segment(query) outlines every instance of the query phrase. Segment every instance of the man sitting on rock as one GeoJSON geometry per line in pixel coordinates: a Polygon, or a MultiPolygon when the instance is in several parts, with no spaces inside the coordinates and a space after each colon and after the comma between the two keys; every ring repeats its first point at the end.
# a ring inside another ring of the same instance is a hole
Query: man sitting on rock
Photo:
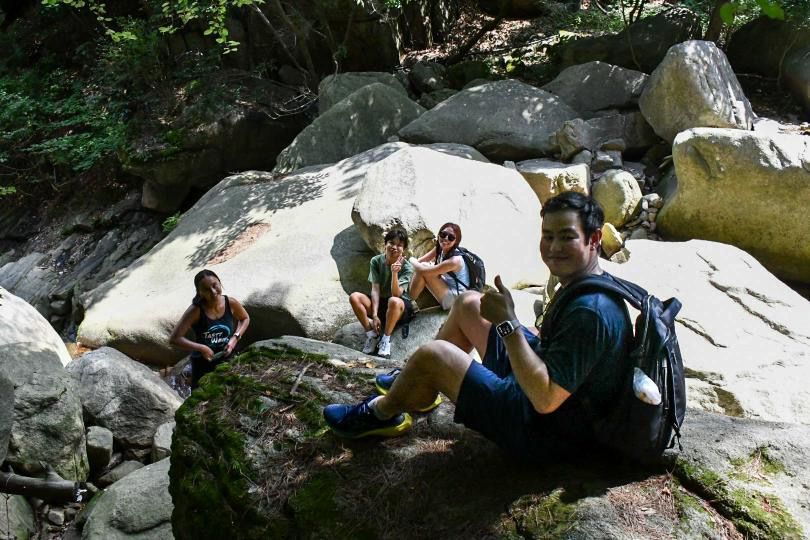
{"type": "Polygon", "coordinates": [[[372,258],[370,262],[370,271],[368,279],[371,283],[371,296],[356,291],[350,295],[350,304],[357,318],[366,331],[366,340],[362,352],[366,354],[375,353],[384,358],[389,358],[391,354],[391,334],[398,324],[409,322],[413,315],[413,305],[408,292],[413,273],[412,265],[403,257],[408,245],[407,233],[400,229],[393,229],[384,236],[385,252],[372,258]]]}
{"type": "MultiPolygon", "coordinates": [[[[370,435],[397,436],[411,428],[411,418],[406,412],[429,408],[441,391],[456,404],[455,421],[476,430],[511,453],[525,457],[536,457],[538,452],[563,454],[593,445],[593,420],[606,413],[618,394],[622,376],[628,370],[628,349],[632,339],[632,325],[623,301],[603,292],[584,292],[561,309],[552,333],[542,347],[538,335],[517,322],[511,295],[498,276],[494,279],[498,292],[465,292],[456,302],[436,339],[422,346],[410,358],[400,372],[377,376],[377,389],[384,395],[371,397],[356,405],[329,404],[323,411],[327,424],[341,437],[356,438],[370,435]],[[469,354],[474,347],[483,359],[483,364],[473,361],[469,354]]],[[[599,253],[604,212],[592,198],[568,191],[549,200],[542,208],[543,223],[540,248],[542,259],[564,286],[590,274],[600,274],[599,253]]]]}

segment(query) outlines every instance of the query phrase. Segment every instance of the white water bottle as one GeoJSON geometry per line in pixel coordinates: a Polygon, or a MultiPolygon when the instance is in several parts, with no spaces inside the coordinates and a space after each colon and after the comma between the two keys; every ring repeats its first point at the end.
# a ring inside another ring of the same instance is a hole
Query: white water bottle
{"type": "Polygon", "coordinates": [[[639,367],[634,368],[633,390],[637,398],[642,401],[651,405],[657,405],[661,403],[662,398],[658,387],[655,382],[646,375],[639,367]]]}

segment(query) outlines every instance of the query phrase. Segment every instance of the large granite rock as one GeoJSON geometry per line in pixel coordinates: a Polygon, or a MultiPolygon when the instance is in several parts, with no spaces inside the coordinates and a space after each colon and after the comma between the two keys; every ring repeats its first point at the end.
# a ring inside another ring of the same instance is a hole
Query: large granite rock
{"type": "MultiPolygon", "coordinates": [[[[94,498],[77,520],[84,540],[97,539],[122,540],[173,540],[171,518],[173,504],[169,492],[169,460],[165,459],[133,472],[117,482],[94,498]]],[[[211,538],[205,532],[201,531],[198,538],[211,538]]]]}
{"type": "Polygon", "coordinates": [[[64,478],[79,481],[86,481],[89,468],[86,450],[85,433],[81,405],[74,382],[66,372],[57,353],[43,344],[17,342],[0,348],[0,376],[10,380],[14,388],[13,419],[6,461],[20,474],[37,474],[42,472],[44,463],[51,467],[64,478]]]}
{"type": "Polygon", "coordinates": [[[699,39],[702,34],[700,19],[696,13],[684,7],[675,7],[637,21],[621,32],[604,36],[588,37],[564,41],[554,48],[553,53],[560,67],[563,68],[592,61],[599,61],[647,73],[651,73],[664,57],[671,46],[692,39],[699,39]]]}
{"type": "Polygon", "coordinates": [[[350,219],[353,201],[370,165],[406,146],[401,143],[387,144],[331,166],[307,170],[279,179],[268,173],[252,173],[230,177],[208,192],[183,216],[177,228],[140,260],[86,296],[87,314],[79,329],[79,341],[94,347],[110,345],[136,359],[162,365],[174,364],[182,355],[170,348],[167,337],[194,295],[193,276],[204,267],[211,267],[222,280],[226,293],[240,299],[252,318],[246,341],[288,334],[297,334],[328,339],[353,317],[348,301],[349,292],[368,289],[368,261],[372,256],[350,219]]]}
{"type": "Polygon", "coordinates": [[[810,28],[804,27],[795,20],[776,19],[763,15],[748,22],[737,29],[731,34],[726,51],[730,63],[737,73],[755,73],[768,77],[776,78],[781,74],[782,64],[790,54],[810,44],[810,28]]]}
{"type": "Polygon", "coordinates": [[[734,128],[750,130],[754,116],[751,106],[723,52],[713,42],[701,41],[689,41],[672,47],[662,62],[651,75],[644,89],[639,103],[642,113],[657,134],[667,141],[672,142],[678,133],[687,129],[698,127],[734,128]]]}
{"type": "Polygon", "coordinates": [[[620,227],[631,220],[639,212],[642,195],[638,183],[631,173],[626,171],[613,169],[608,171],[597,181],[593,183],[591,188],[593,197],[600,205],[604,211],[605,221],[612,224],[616,227],[620,227]]]}
{"type": "Polygon", "coordinates": [[[63,341],[46,320],[30,304],[0,286],[0,349],[8,350],[10,354],[17,347],[46,350],[63,366],[67,364],[72,360],[63,341]]]}
{"type": "Polygon", "coordinates": [[[810,282],[810,248],[802,239],[807,229],[808,221],[798,217],[798,205],[810,198],[810,148],[807,137],[796,135],[773,135],[725,129],[695,129],[679,134],[672,149],[676,178],[668,186],[669,192],[665,197],[666,203],[657,216],[658,227],[665,236],[678,239],[698,238],[729,243],[748,251],[767,267],[784,278],[810,282]]]}
{"type": "Polygon", "coordinates": [[[352,218],[360,234],[371,249],[382,253],[384,232],[396,225],[405,229],[411,241],[410,250],[418,257],[428,252],[434,245],[434,235],[442,224],[449,221],[461,225],[462,245],[479,255],[485,262],[490,283],[499,273],[507,285],[544,283],[548,274],[539,257],[540,205],[534,194],[520,174],[512,169],[451,156],[424,148],[406,148],[369,168],[352,210],[352,218]]]}
{"type": "Polygon", "coordinates": [[[36,311],[47,315],[50,311],[48,295],[51,288],[51,284],[56,278],[56,274],[48,265],[49,259],[48,255],[37,252],[32,252],[17,260],[9,262],[0,267],[0,287],[14,293],[14,295],[31,304],[36,311]]]}
{"type": "Polygon", "coordinates": [[[312,165],[333,163],[383,144],[403,126],[407,125],[419,117],[426,109],[409,99],[405,92],[382,83],[371,83],[360,88],[327,110],[296,136],[295,140],[278,155],[274,172],[283,174],[312,165]]]}
{"type": "Polygon", "coordinates": [[[625,244],[630,253],[629,262],[619,265],[605,263],[609,271],[635,282],[663,300],[675,295],[684,305],[676,320],[678,336],[687,372],[689,405],[723,412],[728,415],[772,421],[810,424],[810,398],[805,383],[810,375],[810,334],[806,322],[810,317],[810,302],[779,281],[751,256],[737,248],[725,244],[695,240],[683,243],[630,240],[625,244]],[[692,380],[710,383],[711,399],[701,398],[703,404],[692,402],[692,380]]]}
{"type": "Polygon", "coordinates": [[[0,494],[0,533],[4,539],[15,540],[28,540],[35,537],[37,529],[34,512],[24,496],[18,495],[12,495],[0,494]]]}
{"type": "Polygon", "coordinates": [[[395,76],[389,73],[381,72],[351,72],[330,75],[321,80],[318,87],[318,110],[321,115],[342,100],[361,88],[374,83],[380,83],[400,92],[407,96],[406,90],[395,76]]]}
{"type": "Polygon", "coordinates": [[[466,144],[474,147],[492,160],[517,160],[539,157],[552,153],[556,147],[554,140],[549,138],[565,121],[578,117],[577,113],[557,97],[550,93],[515,80],[502,80],[487,83],[463,90],[447,99],[400,130],[398,135],[405,141],[418,143],[451,142],[466,144]]]}
{"type": "Polygon", "coordinates": [[[595,153],[606,147],[617,149],[630,156],[640,156],[648,149],[659,142],[659,138],[639,111],[610,114],[586,120],[579,118],[564,122],[560,129],[555,134],[556,139],[559,146],[561,159],[569,160],[584,150],[595,153]]]}
{"type": "Polygon", "coordinates": [[[175,538],[224,537],[237,528],[243,537],[331,537],[341,530],[356,536],[500,538],[717,538],[748,535],[753,538],[800,538],[810,525],[810,512],[805,503],[810,478],[807,447],[810,426],[737,419],[690,409],[682,441],[685,450],[665,468],[626,467],[599,453],[562,462],[545,459],[527,465],[508,458],[484,439],[452,422],[454,407],[446,401],[429,415],[416,415],[413,432],[400,439],[383,441],[341,441],[326,431],[319,408],[330,400],[351,401],[366,397],[372,390],[375,370],[362,361],[341,361],[308,351],[264,348],[238,358],[238,373],[215,373],[179,409],[169,485],[174,502],[173,523],[175,538]],[[359,514],[357,507],[376,503],[377,512],[359,514]],[[386,478],[381,498],[380,475],[396,470],[386,478]],[[239,463],[240,476],[231,474],[232,463],[239,463]],[[227,405],[232,415],[214,413],[227,405]],[[227,442],[217,435],[227,431],[227,442]]]}
{"type": "Polygon", "coordinates": [[[810,45],[806,45],[792,51],[785,59],[783,68],[782,81],[784,85],[790,92],[796,100],[806,111],[810,111],[810,45]]]}
{"type": "Polygon", "coordinates": [[[556,78],[541,88],[557,95],[567,104],[580,113],[590,117],[595,111],[615,108],[624,109],[636,106],[648,76],[644,73],[597,61],[593,61],[569,67],[560,72],[556,78]]]}
{"type": "Polygon", "coordinates": [[[175,412],[181,402],[179,396],[153,371],[116,350],[107,346],[85,354],[68,365],[68,371],[74,378],[79,389],[85,416],[92,425],[104,427],[112,431],[115,440],[128,455],[142,459],[150,454],[154,435],[159,426],[172,420],[175,412]]]}

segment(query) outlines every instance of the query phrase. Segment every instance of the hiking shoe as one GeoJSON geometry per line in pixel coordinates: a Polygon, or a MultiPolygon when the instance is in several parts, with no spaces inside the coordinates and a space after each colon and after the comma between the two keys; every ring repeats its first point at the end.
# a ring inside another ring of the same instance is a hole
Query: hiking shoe
{"type": "MultiPolygon", "coordinates": [[[[375,388],[380,395],[386,395],[392,386],[394,381],[401,371],[401,369],[397,368],[387,373],[378,375],[375,378],[375,388]]],[[[437,395],[436,399],[433,403],[426,407],[417,411],[424,413],[429,412],[436,408],[442,401],[441,395],[437,395]]]]}
{"type": "Polygon", "coordinates": [[[389,339],[387,340],[380,340],[379,346],[377,352],[377,356],[381,357],[386,359],[391,357],[391,340],[389,339]]]}
{"type": "Polygon", "coordinates": [[[379,339],[379,336],[367,336],[362,351],[365,354],[373,354],[377,347],[377,343],[379,339]]]}
{"type": "Polygon", "coordinates": [[[325,407],[323,413],[325,420],[334,433],[341,437],[353,439],[374,435],[388,437],[401,436],[412,427],[412,417],[406,413],[399,414],[388,420],[378,420],[368,403],[378,396],[372,396],[356,405],[332,404],[325,407]]]}

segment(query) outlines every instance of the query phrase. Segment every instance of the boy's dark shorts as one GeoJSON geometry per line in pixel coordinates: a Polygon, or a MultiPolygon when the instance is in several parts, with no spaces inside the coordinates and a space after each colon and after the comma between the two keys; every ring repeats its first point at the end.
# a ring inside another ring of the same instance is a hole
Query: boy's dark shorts
{"type": "MultiPolygon", "coordinates": [[[[410,322],[414,318],[413,302],[408,298],[400,298],[403,300],[405,307],[403,314],[397,322],[395,328],[399,327],[410,322]]],[[[384,329],[386,324],[386,318],[388,301],[390,297],[381,297],[378,307],[377,314],[381,322],[381,328],[384,329]]]]}
{"type": "MultiPolygon", "coordinates": [[[[504,343],[492,324],[487,343],[487,349],[481,364],[473,360],[463,380],[457,400],[454,421],[480,433],[513,455],[525,458],[538,457],[538,454],[553,454],[565,452],[568,445],[553,435],[554,422],[553,415],[541,415],[537,413],[514,377],[504,343]]],[[[534,348],[540,339],[526,328],[520,327],[530,346],[534,348]]]]}

